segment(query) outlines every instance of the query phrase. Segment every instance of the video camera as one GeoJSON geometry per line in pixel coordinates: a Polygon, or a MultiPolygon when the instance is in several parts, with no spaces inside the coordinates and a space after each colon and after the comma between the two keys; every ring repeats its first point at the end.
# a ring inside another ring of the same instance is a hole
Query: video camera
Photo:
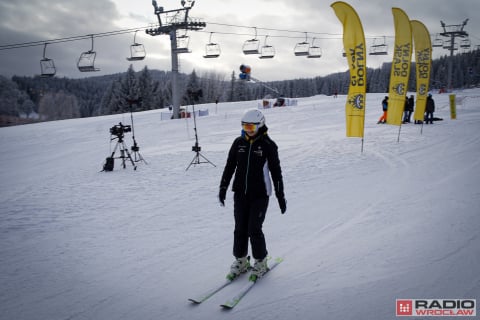
{"type": "Polygon", "coordinates": [[[131,132],[131,126],[129,125],[123,125],[120,121],[119,124],[114,126],[110,128],[110,131],[111,135],[114,135],[118,137],[119,138],[123,138],[124,134],[124,133],[131,132]]]}

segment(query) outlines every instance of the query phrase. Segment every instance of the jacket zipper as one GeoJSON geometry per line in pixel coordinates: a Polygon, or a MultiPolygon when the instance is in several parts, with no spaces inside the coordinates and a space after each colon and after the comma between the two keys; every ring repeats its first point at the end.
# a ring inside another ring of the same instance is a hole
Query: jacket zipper
{"type": "Polygon", "coordinates": [[[248,183],[248,177],[249,169],[250,159],[251,151],[253,143],[253,141],[249,141],[250,144],[248,153],[247,162],[247,167],[245,179],[245,195],[247,195],[248,183]]]}

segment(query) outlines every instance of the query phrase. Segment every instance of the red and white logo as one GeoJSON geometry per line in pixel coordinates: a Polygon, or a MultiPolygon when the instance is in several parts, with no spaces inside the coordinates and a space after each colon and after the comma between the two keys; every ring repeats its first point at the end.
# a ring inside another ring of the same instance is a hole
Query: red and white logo
{"type": "Polygon", "coordinates": [[[438,317],[445,316],[451,317],[456,316],[465,316],[472,317],[476,316],[476,299],[396,299],[396,316],[409,316],[414,317],[423,316],[421,317],[430,316],[434,316],[438,317]]]}
{"type": "Polygon", "coordinates": [[[413,308],[413,301],[411,300],[398,300],[397,298],[396,303],[396,316],[412,316],[413,308]]]}

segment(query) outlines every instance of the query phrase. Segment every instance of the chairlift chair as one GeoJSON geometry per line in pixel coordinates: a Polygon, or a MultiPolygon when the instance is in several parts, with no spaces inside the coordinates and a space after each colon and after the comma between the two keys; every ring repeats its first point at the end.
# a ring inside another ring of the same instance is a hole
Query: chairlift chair
{"type": "Polygon", "coordinates": [[[91,35],[91,38],[92,46],[91,50],[84,52],[81,54],[77,63],[77,68],[82,72],[89,72],[100,71],[100,69],[96,68],[94,65],[95,60],[96,56],[96,52],[94,51],[93,50],[93,35],[91,35]]]}
{"type": "Polygon", "coordinates": [[[452,42],[449,40],[448,40],[444,42],[443,47],[445,49],[450,50],[454,49],[452,50],[454,51],[458,50],[458,43],[455,43],[452,49],[452,42]]]}
{"type": "Polygon", "coordinates": [[[219,44],[215,43],[214,44],[211,40],[213,32],[212,34],[211,32],[209,42],[205,47],[205,55],[202,57],[207,58],[217,58],[220,56],[221,52],[221,50],[219,44]]]}
{"type": "Polygon", "coordinates": [[[144,47],[143,44],[137,43],[136,40],[136,34],[138,30],[136,30],[134,36],[134,42],[130,47],[130,57],[125,58],[129,61],[139,61],[144,59],[146,55],[146,52],[144,47]]]}
{"type": "Polygon", "coordinates": [[[274,57],[275,55],[275,48],[272,46],[267,44],[267,40],[268,36],[267,37],[266,35],[264,44],[260,49],[260,54],[259,58],[262,59],[269,59],[274,57]]]}
{"type": "Polygon", "coordinates": [[[255,27],[255,36],[253,39],[247,40],[244,43],[242,47],[243,53],[246,55],[256,54],[260,54],[260,42],[257,38],[257,31],[255,27]]]}
{"type": "Polygon", "coordinates": [[[308,56],[309,52],[310,45],[308,41],[308,36],[306,32],[305,35],[305,40],[302,42],[297,43],[294,48],[294,52],[295,56],[308,56]]]}
{"type": "Polygon", "coordinates": [[[176,52],[179,53],[188,53],[192,52],[189,50],[189,40],[190,42],[189,36],[185,35],[182,35],[177,37],[177,45],[176,52]]]}
{"type": "Polygon", "coordinates": [[[384,36],[383,43],[379,44],[376,44],[376,40],[378,39],[374,39],[373,42],[372,47],[371,45],[369,54],[372,55],[388,55],[388,47],[385,40],[385,38],[384,36]]]}
{"type": "Polygon", "coordinates": [[[462,39],[460,43],[460,47],[465,49],[469,49],[471,46],[471,44],[470,39],[466,38],[467,39],[462,39]]]}
{"type": "Polygon", "coordinates": [[[309,48],[309,49],[308,53],[307,58],[321,58],[322,54],[322,51],[320,47],[314,45],[315,38],[312,39],[312,44],[309,48]]]}
{"type": "Polygon", "coordinates": [[[208,43],[205,48],[205,50],[206,54],[202,57],[207,58],[217,58],[220,56],[221,52],[221,50],[219,44],[215,43],[208,43]]]}
{"type": "Polygon", "coordinates": [[[294,49],[294,52],[295,56],[308,56],[309,52],[310,44],[307,42],[299,42],[301,43],[297,43],[294,49]]]}
{"type": "Polygon", "coordinates": [[[259,50],[260,42],[259,40],[254,38],[254,39],[247,40],[243,45],[242,49],[244,54],[247,55],[255,54],[259,54],[260,52],[259,50]]]}
{"type": "Polygon", "coordinates": [[[443,47],[443,40],[439,37],[438,33],[432,43],[432,47],[443,47]]]}
{"type": "Polygon", "coordinates": [[[47,43],[45,43],[43,53],[43,58],[40,60],[41,74],[42,77],[53,77],[56,73],[56,69],[53,60],[46,57],[46,51],[47,43]]]}

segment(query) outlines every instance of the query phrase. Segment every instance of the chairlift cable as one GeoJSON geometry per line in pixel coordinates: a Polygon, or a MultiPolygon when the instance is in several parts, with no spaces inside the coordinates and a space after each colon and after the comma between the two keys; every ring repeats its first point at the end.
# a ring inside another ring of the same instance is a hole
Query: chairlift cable
{"type": "MultiPolygon", "coordinates": [[[[52,44],[90,39],[92,36],[96,38],[112,36],[130,33],[151,28],[151,25],[148,26],[124,29],[117,30],[99,33],[90,33],[92,34],[74,36],[52,39],[10,44],[4,45],[0,45],[0,51],[5,50],[44,45],[45,42],[52,44]]],[[[267,35],[272,38],[287,38],[294,39],[303,38],[306,32],[304,31],[281,29],[247,26],[212,22],[208,22],[209,25],[214,25],[226,27],[243,28],[254,28],[256,33],[257,33],[257,29],[273,32],[272,31],[283,33],[293,33],[302,34],[302,36],[281,35],[269,34],[256,34],[256,38],[267,35]]],[[[339,34],[316,32],[307,32],[313,36],[314,34],[316,39],[331,40],[341,39],[343,35],[339,34]],[[324,37],[319,37],[318,35],[326,36],[324,37]]],[[[248,36],[252,35],[248,33],[221,31],[205,31],[197,30],[197,32],[206,32],[210,33],[213,32],[217,34],[225,35],[248,36]]],[[[366,39],[379,37],[377,36],[366,36],[366,39]]],[[[391,38],[394,36],[385,36],[391,38]]]]}

